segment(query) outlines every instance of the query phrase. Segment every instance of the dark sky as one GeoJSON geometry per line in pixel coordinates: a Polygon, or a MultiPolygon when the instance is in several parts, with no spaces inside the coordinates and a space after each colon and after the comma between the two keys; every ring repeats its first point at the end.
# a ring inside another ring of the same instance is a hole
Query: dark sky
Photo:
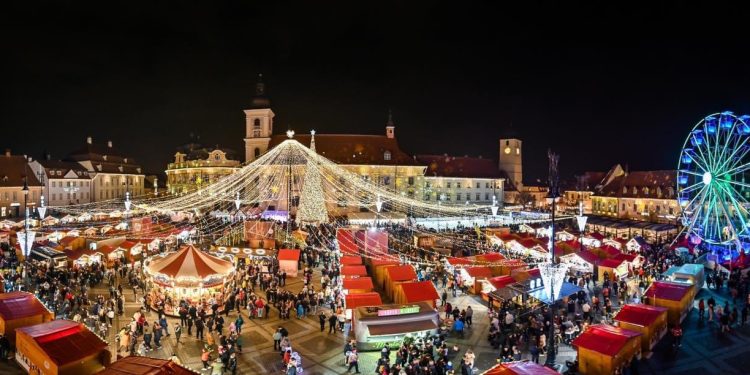
{"type": "Polygon", "coordinates": [[[0,11],[2,51],[0,58],[0,119],[3,131],[0,146],[39,157],[46,148],[58,159],[80,146],[88,134],[102,142],[109,139],[153,172],[161,171],[191,132],[201,135],[201,140],[242,151],[244,131],[243,113],[254,91],[255,75],[263,72],[277,117],[275,129],[278,134],[290,127],[299,132],[314,128],[322,133],[383,133],[388,107],[393,109],[400,144],[408,153],[445,153],[496,158],[498,138],[512,129],[524,140],[526,180],[544,176],[548,146],[560,153],[563,176],[587,170],[605,170],[618,161],[634,169],[675,169],[678,152],[689,129],[704,115],[728,109],[740,114],[750,110],[750,27],[748,11],[730,3],[711,2],[711,8],[671,0],[640,7],[629,1],[622,4],[530,1],[473,3],[461,1],[439,4],[428,2],[311,2],[293,6],[277,1],[203,1],[192,5],[181,2],[98,1],[89,3],[69,0],[52,2],[24,1],[0,11]]]}

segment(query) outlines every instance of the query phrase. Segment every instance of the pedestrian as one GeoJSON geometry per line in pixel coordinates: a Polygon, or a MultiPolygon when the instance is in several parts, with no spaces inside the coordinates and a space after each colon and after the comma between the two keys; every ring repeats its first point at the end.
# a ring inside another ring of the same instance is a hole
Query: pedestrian
{"type": "Polygon", "coordinates": [[[234,323],[237,334],[241,334],[242,326],[244,324],[244,320],[241,315],[238,314],[238,316],[234,323]]]}
{"type": "Polygon", "coordinates": [[[672,333],[674,340],[674,341],[673,345],[676,347],[680,347],[683,334],[682,329],[679,324],[677,324],[673,327],[672,332],[672,333]]]}
{"type": "Polygon", "coordinates": [[[174,330],[176,342],[176,346],[177,345],[180,343],[180,339],[182,330],[182,326],[177,322],[175,322],[174,330]]]}
{"type": "Polygon", "coordinates": [[[281,327],[278,327],[276,332],[274,333],[272,337],[274,342],[274,350],[279,351],[280,349],[280,343],[282,336],[281,331],[281,327]]]}
{"type": "Polygon", "coordinates": [[[705,315],[705,305],[704,300],[702,297],[699,301],[698,305],[699,309],[699,320],[703,320],[705,315]]]}
{"type": "Polygon", "coordinates": [[[146,324],[143,327],[143,343],[147,351],[149,351],[152,349],[151,344],[152,335],[150,325],[146,324]]]}
{"type": "Polygon", "coordinates": [[[351,372],[352,367],[353,368],[355,369],[355,373],[360,373],[358,366],[358,356],[357,349],[353,348],[349,354],[347,358],[348,368],[347,372],[351,372]]]}
{"type": "Polygon", "coordinates": [[[203,318],[199,318],[195,321],[196,331],[196,338],[200,340],[204,339],[204,323],[202,319],[203,318]]]}
{"type": "Polygon", "coordinates": [[[237,367],[237,362],[236,355],[235,353],[231,353],[228,363],[227,368],[230,372],[231,370],[232,375],[236,375],[237,367]]]}
{"type": "Polygon", "coordinates": [[[213,363],[211,367],[211,375],[222,375],[224,371],[224,365],[220,358],[217,358],[213,363]]]}
{"type": "Polygon", "coordinates": [[[468,306],[465,313],[466,325],[470,328],[472,327],[472,323],[473,309],[470,307],[472,306],[468,306]]]}
{"type": "Polygon", "coordinates": [[[201,360],[203,364],[203,370],[208,370],[210,367],[209,368],[210,352],[205,348],[202,349],[201,360]]]}
{"type": "Polygon", "coordinates": [[[324,332],[325,329],[326,319],[325,313],[321,311],[319,315],[320,333],[324,332]]]}

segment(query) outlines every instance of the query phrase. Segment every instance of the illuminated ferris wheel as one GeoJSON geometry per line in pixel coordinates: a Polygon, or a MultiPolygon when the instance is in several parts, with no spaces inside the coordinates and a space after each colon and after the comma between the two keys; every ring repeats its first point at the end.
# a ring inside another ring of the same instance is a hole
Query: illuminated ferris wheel
{"type": "Polygon", "coordinates": [[[698,122],[688,135],[681,152],[678,165],[677,178],[679,203],[682,209],[682,222],[688,235],[697,243],[698,239],[713,245],[727,245],[733,243],[748,242],[742,239],[748,235],[750,222],[749,207],[750,185],[747,181],[750,168],[750,115],[737,116],[728,111],[710,115],[698,122]]]}

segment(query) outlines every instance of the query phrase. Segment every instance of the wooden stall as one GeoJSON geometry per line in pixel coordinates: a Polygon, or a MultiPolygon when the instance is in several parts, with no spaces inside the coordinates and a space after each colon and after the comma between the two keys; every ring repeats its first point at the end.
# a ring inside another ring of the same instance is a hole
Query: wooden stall
{"type": "Polygon", "coordinates": [[[640,332],[600,324],[591,326],[572,341],[572,345],[577,349],[579,366],[578,373],[585,375],[608,375],[613,374],[627,366],[632,358],[641,351],[640,332]]]}
{"type": "Polygon", "coordinates": [[[0,331],[9,341],[11,345],[15,344],[15,331],[20,328],[34,325],[50,321],[54,319],[54,314],[47,309],[33,294],[26,292],[15,291],[17,292],[0,293],[0,331]]]}
{"type": "Polygon", "coordinates": [[[618,323],[619,327],[633,331],[642,333],[641,344],[643,352],[649,352],[667,331],[667,308],[640,304],[629,304],[623,306],[613,319],[618,323]]]}
{"type": "Polygon", "coordinates": [[[396,288],[395,293],[394,302],[398,304],[411,304],[421,302],[426,302],[433,307],[437,307],[436,301],[440,298],[434,285],[431,281],[423,281],[419,282],[408,282],[399,284],[396,288]]]}
{"type": "Polygon", "coordinates": [[[126,356],[110,364],[101,372],[97,375],[196,375],[198,372],[190,370],[170,360],[138,356],[126,356]]]}
{"type": "Polygon", "coordinates": [[[21,328],[16,331],[16,361],[28,372],[32,374],[57,375],[82,375],[95,374],[103,370],[111,360],[111,355],[107,348],[107,343],[90,331],[82,324],[66,320],[52,320],[52,321],[32,326],[21,328]]]}
{"type": "Polygon", "coordinates": [[[399,283],[417,281],[417,275],[412,265],[401,265],[399,266],[394,266],[386,268],[386,279],[384,291],[386,296],[392,299],[395,299],[395,289],[399,283]]]}
{"type": "Polygon", "coordinates": [[[345,265],[341,267],[340,273],[343,278],[356,278],[368,275],[366,267],[363,265],[345,265]]]}
{"type": "Polygon", "coordinates": [[[623,278],[627,277],[629,270],[628,263],[623,259],[610,258],[602,260],[598,265],[598,280],[602,281],[605,280],[605,272],[608,278],[612,281],[618,281],[623,278]]]}
{"type": "Polygon", "coordinates": [[[344,278],[342,281],[342,289],[348,292],[346,294],[355,294],[371,292],[373,291],[374,287],[371,277],[360,277],[358,278],[344,278]]]}
{"type": "Polygon", "coordinates": [[[338,262],[342,265],[361,265],[363,264],[361,256],[345,255],[340,258],[340,262],[338,262]]]}
{"type": "Polygon", "coordinates": [[[480,294],[482,285],[482,280],[487,280],[493,277],[492,271],[489,267],[483,266],[478,266],[476,267],[467,267],[463,268],[461,273],[464,284],[469,287],[469,292],[475,294],[480,294]]]}
{"type": "Polygon", "coordinates": [[[370,272],[369,274],[373,277],[373,281],[376,286],[384,290],[385,290],[385,286],[387,277],[387,269],[391,267],[400,265],[400,262],[393,260],[381,260],[377,259],[369,260],[368,258],[369,262],[370,272]]]}
{"type": "Polygon", "coordinates": [[[280,249],[277,254],[277,258],[279,262],[279,268],[287,273],[287,276],[296,277],[298,273],[298,268],[300,256],[300,249],[280,249]]]}
{"type": "Polygon", "coordinates": [[[650,305],[668,308],[668,321],[670,325],[674,325],[680,323],[688,313],[692,307],[692,303],[691,292],[692,286],[678,283],[662,281],[655,281],[644,294],[644,302],[650,305]]]}

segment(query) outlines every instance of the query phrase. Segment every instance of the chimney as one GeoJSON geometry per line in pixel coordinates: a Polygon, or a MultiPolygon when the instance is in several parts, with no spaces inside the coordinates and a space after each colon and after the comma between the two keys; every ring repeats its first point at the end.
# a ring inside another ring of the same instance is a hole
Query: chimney
{"type": "Polygon", "coordinates": [[[90,144],[88,145],[92,144],[93,141],[91,136],[88,136],[86,140],[87,144],[90,144]]]}
{"type": "Polygon", "coordinates": [[[113,147],[112,142],[110,139],[107,143],[108,148],[112,148],[113,147]]]}

